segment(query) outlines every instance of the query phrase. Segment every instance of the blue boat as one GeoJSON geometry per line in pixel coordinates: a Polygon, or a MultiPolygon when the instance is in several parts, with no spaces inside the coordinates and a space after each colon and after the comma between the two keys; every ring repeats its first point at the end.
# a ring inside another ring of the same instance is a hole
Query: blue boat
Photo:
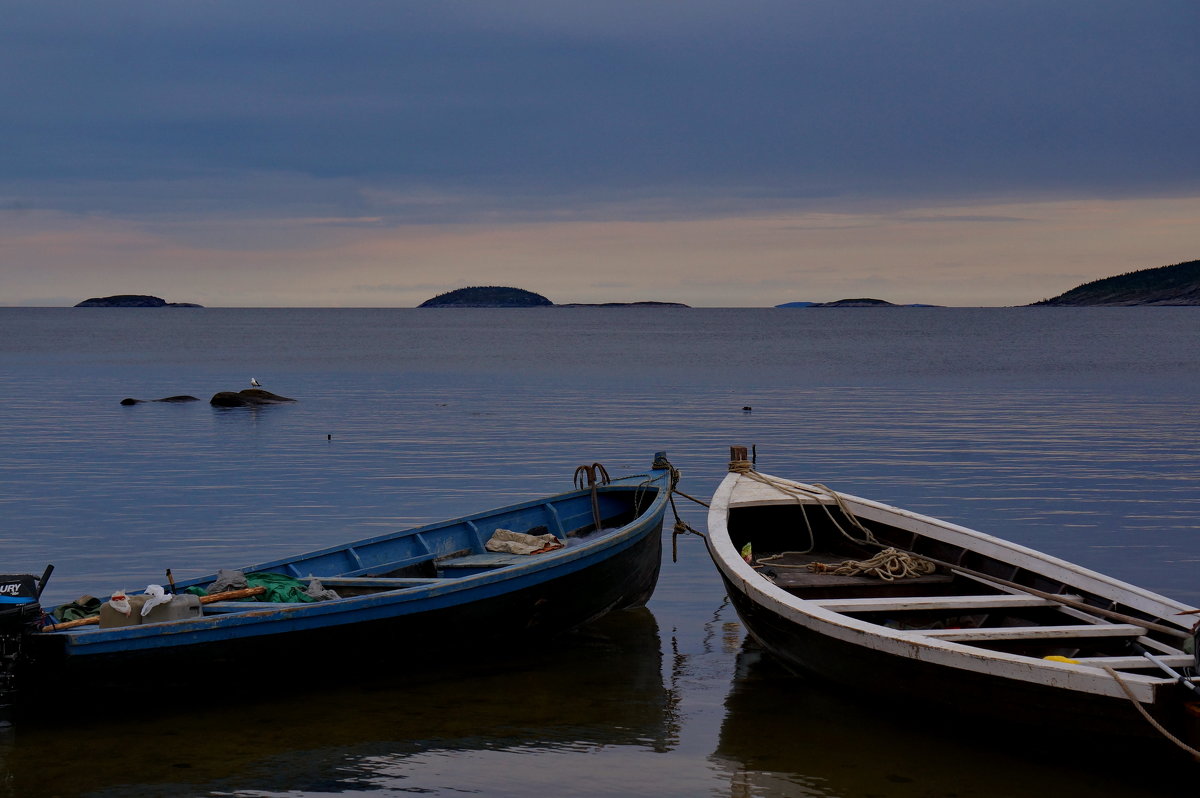
{"type": "MultiPolygon", "coordinates": [[[[315,661],[315,671],[332,670],[333,663],[394,668],[435,664],[446,657],[523,646],[569,630],[616,610],[644,605],[655,589],[661,562],[661,526],[677,474],[661,452],[648,472],[611,481],[598,464],[576,471],[576,490],[422,527],[408,529],[239,569],[254,582],[254,574],[307,584],[314,579],[338,597],[312,601],[229,600],[243,593],[208,594],[219,575],[178,582],[168,604],[186,616],[154,623],[156,612],[140,620],[135,608],[130,625],[103,625],[104,607],[99,622],[48,623],[53,607],[40,608],[38,598],[48,575],[11,577],[14,596],[0,608],[0,704],[20,708],[62,693],[64,686],[83,682],[108,694],[128,687],[139,693],[172,680],[196,682],[196,674],[246,673],[249,665],[269,670],[273,663],[315,661]],[[509,531],[548,540],[545,552],[526,554],[489,551],[489,541],[509,531]]],[[[148,597],[128,595],[135,604],[148,597]]]]}

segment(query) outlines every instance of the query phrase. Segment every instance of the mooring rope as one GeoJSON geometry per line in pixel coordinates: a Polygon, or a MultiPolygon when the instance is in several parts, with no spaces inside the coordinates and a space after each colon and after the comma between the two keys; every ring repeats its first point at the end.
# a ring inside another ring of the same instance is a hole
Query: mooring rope
{"type": "MultiPolygon", "coordinates": [[[[937,565],[917,555],[888,547],[865,561],[847,560],[837,564],[816,563],[789,565],[776,562],[790,554],[811,554],[815,547],[815,536],[808,514],[802,512],[808,540],[808,547],[801,550],[784,552],[757,560],[760,564],[773,563],[773,567],[794,568],[805,568],[813,572],[840,575],[870,575],[887,581],[928,575],[936,572],[937,565]]],[[[799,504],[815,504],[822,508],[833,527],[847,539],[857,545],[884,546],[857,517],[839,493],[820,483],[813,483],[812,489],[757,472],[751,461],[735,460],[730,463],[729,470],[759,482],[791,497],[799,504]],[[860,539],[843,527],[823,498],[832,498],[849,525],[864,536],[860,539]]]]}
{"type": "MultiPolygon", "coordinates": [[[[882,546],[871,531],[856,516],[839,493],[817,482],[811,486],[817,490],[811,490],[801,485],[759,473],[755,470],[752,462],[747,460],[732,460],[729,465],[729,471],[740,474],[759,482],[793,498],[799,504],[814,503],[822,509],[834,527],[845,537],[856,544],[882,546]],[[862,539],[856,537],[844,528],[823,498],[832,498],[842,513],[844,519],[854,529],[862,533],[862,539]]],[[[802,513],[806,525],[809,541],[809,548],[798,553],[810,553],[813,548],[813,529],[806,513],[802,513]]]]}
{"type": "Polygon", "coordinates": [[[1100,666],[1115,680],[1125,695],[1137,710],[1160,734],[1193,757],[1196,761],[1200,761],[1200,750],[1195,749],[1175,736],[1153,717],[1149,713],[1143,706],[1126,683],[1113,668],[1107,665],[1100,666]]]}
{"type": "Polygon", "coordinates": [[[672,531],[672,563],[677,562],[678,549],[677,544],[679,536],[686,534],[693,534],[700,537],[705,537],[702,533],[687,524],[680,516],[674,497],[678,495],[704,506],[709,507],[705,503],[680,491],[676,487],[681,478],[681,472],[664,456],[659,456],[655,460],[652,468],[669,470],[670,476],[668,499],[674,519],[672,531]]]}

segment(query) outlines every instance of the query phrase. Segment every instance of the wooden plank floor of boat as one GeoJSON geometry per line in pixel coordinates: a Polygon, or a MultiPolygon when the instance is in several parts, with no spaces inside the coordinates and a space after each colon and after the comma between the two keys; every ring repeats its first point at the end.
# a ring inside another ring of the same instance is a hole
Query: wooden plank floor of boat
{"type": "Polygon", "coordinates": [[[778,586],[801,597],[826,599],[862,596],[881,597],[898,597],[944,595],[951,592],[954,575],[938,573],[889,581],[870,576],[858,575],[840,575],[810,571],[807,566],[812,562],[837,565],[846,560],[845,556],[828,553],[808,553],[787,552],[780,554],[765,554],[754,563],[758,572],[778,586]]]}

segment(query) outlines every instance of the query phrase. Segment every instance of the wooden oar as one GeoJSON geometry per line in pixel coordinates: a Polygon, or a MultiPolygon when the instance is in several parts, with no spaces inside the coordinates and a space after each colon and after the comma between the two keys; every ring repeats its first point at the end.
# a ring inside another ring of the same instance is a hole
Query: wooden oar
{"type": "Polygon", "coordinates": [[[979,578],[1024,592],[1037,597],[1048,599],[1084,612],[1125,623],[1137,625],[1163,634],[1182,639],[1189,639],[1192,635],[1186,630],[1172,627],[1092,605],[1060,595],[1050,593],[965,567],[937,559],[915,552],[909,552],[915,556],[930,561],[936,565],[957,571],[971,577],[979,578]]]}
{"type": "MultiPolygon", "coordinates": [[[[266,592],[266,588],[260,586],[223,592],[216,594],[200,596],[199,600],[202,605],[220,601],[228,601],[260,595],[266,592]]],[[[99,623],[99,615],[42,627],[41,632],[55,632],[71,628],[99,623]]]]}

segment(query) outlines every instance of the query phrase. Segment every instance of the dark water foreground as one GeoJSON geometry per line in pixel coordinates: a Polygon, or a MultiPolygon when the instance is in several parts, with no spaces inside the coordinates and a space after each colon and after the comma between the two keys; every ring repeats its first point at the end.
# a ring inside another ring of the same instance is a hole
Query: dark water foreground
{"type": "MultiPolygon", "coordinates": [[[[364,791],[439,792],[473,791],[471,782],[493,794],[522,794],[549,772],[530,755],[549,750],[569,757],[605,747],[663,753],[677,744],[678,724],[673,721],[673,697],[662,676],[659,632],[652,614],[644,609],[621,613],[542,649],[479,662],[452,662],[393,678],[380,674],[339,687],[328,685],[329,675],[316,651],[311,660],[247,665],[276,670],[280,685],[256,694],[162,696],[160,706],[90,718],[59,719],[13,733],[2,750],[12,796],[77,795],[360,794],[364,791]],[[496,758],[528,761],[528,772],[496,773],[488,763],[496,758]],[[436,764],[454,762],[452,778],[436,764]]],[[[197,674],[197,690],[203,691],[204,674],[197,674]]]]}
{"type": "Polygon", "coordinates": [[[393,795],[582,796],[896,796],[961,798],[1034,795],[1155,796],[1188,794],[1195,766],[1149,769],[1140,761],[1071,747],[1071,719],[1058,719],[1061,743],[1031,748],[962,720],[922,717],[919,712],[839,694],[782,671],[749,643],[722,604],[693,644],[660,628],[650,610],[623,611],[542,649],[487,662],[451,664],[400,678],[378,677],[343,687],[303,688],[304,675],[320,680],[320,661],[275,663],[282,686],[256,695],[163,696],[159,707],[23,728],[0,741],[0,796],[389,796],[393,795]]]}

